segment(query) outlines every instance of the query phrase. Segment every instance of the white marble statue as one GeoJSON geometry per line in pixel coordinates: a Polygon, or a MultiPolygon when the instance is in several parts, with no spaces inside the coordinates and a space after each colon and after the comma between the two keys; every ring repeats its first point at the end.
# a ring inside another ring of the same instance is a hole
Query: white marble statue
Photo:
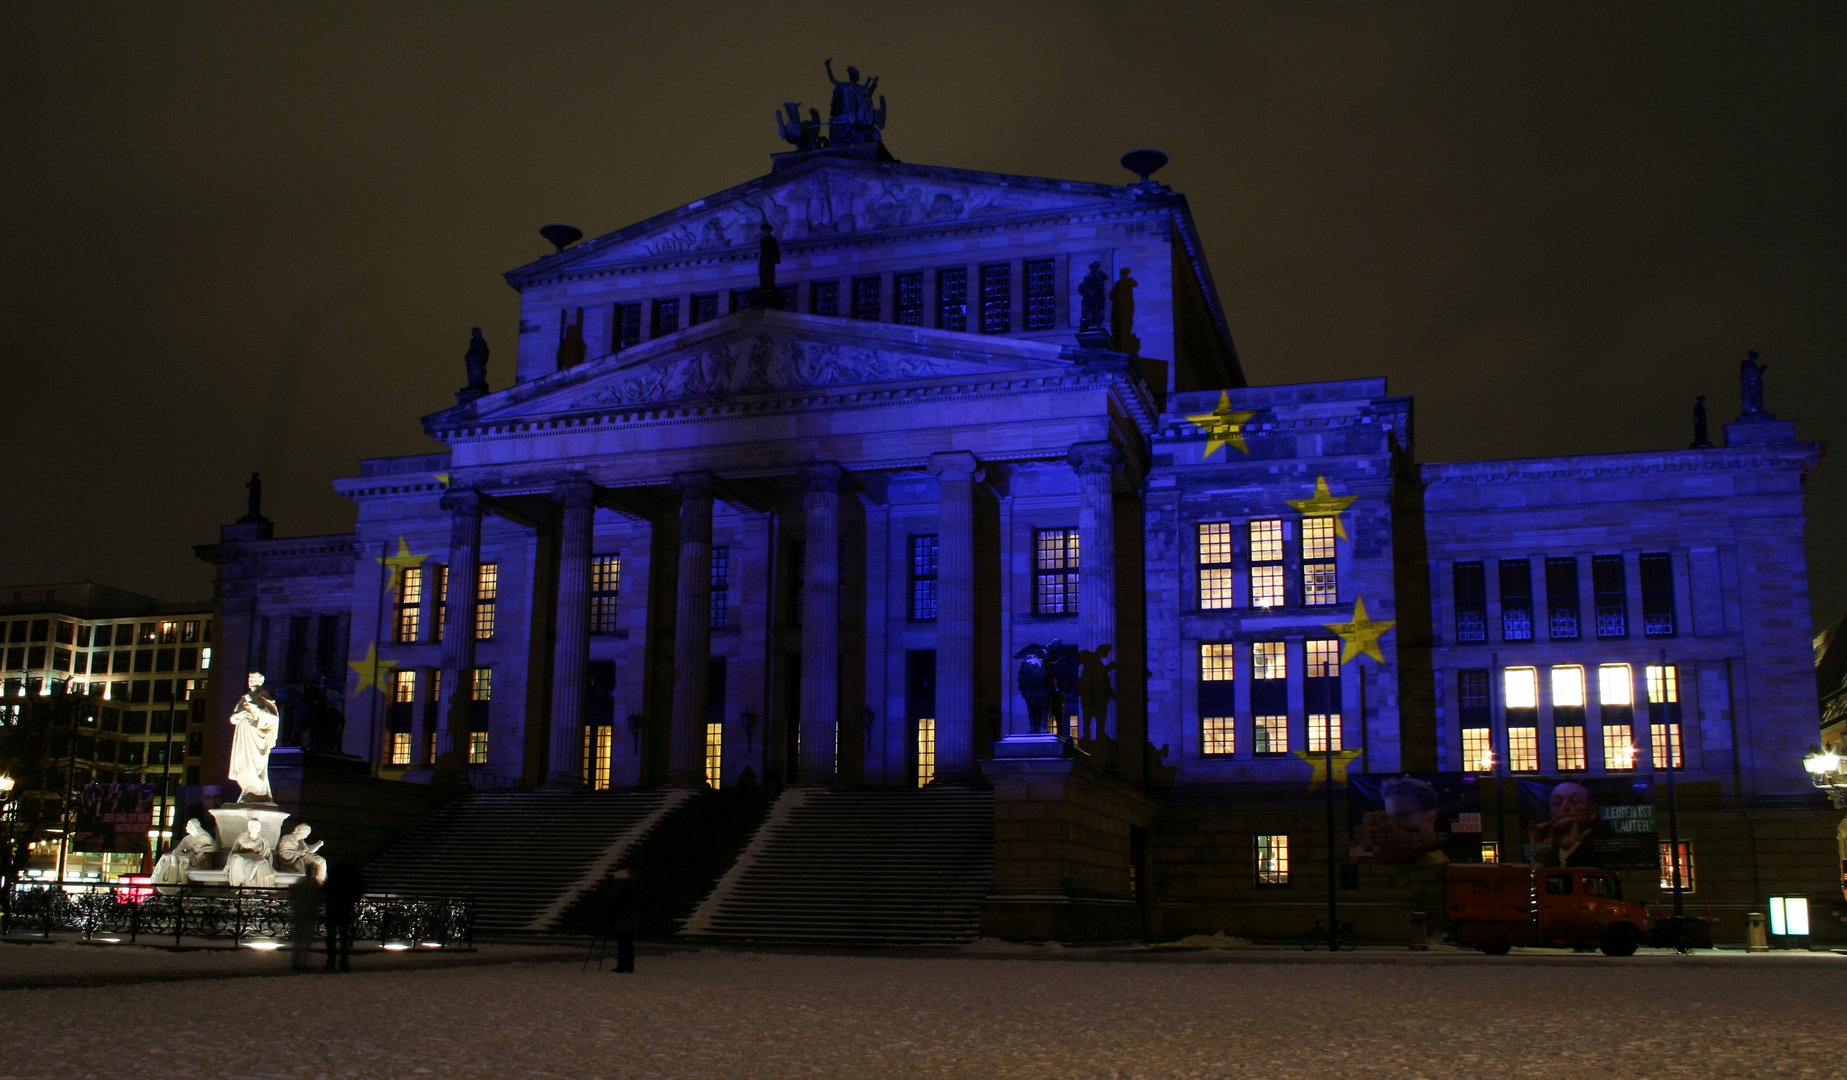
{"type": "Polygon", "coordinates": [[[311,876],[316,884],[325,884],[327,866],[325,858],[318,854],[324,841],[307,841],[312,827],[303,822],[281,837],[276,848],[276,859],[280,868],[285,871],[311,876]]]}
{"type": "Polygon", "coordinates": [[[241,697],[230,718],[234,731],[227,776],[241,788],[239,802],[270,802],[272,798],[268,772],[268,755],[277,742],[281,717],[275,701],[262,689],[264,678],[260,672],[250,672],[248,679],[249,691],[241,697]]]}
{"type": "Polygon", "coordinates": [[[226,862],[226,883],[233,888],[276,888],[277,881],[271,859],[270,845],[261,834],[262,825],[259,820],[253,819],[248,822],[246,832],[231,843],[226,862]]]}
{"type": "Polygon", "coordinates": [[[197,819],[189,819],[185,824],[186,835],[176,843],[170,851],[159,859],[152,873],[152,881],[156,884],[185,884],[192,869],[210,869],[210,856],[219,850],[217,842],[203,827],[197,819]]]}

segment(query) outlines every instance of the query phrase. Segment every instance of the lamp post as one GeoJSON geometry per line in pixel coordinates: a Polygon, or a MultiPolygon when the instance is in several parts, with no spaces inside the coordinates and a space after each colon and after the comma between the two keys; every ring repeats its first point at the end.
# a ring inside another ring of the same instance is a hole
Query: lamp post
{"type": "Polygon", "coordinates": [[[1811,785],[1825,793],[1834,807],[1838,809],[1847,809],[1847,775],[1843,775],[1843,760],[1841,755],[1832,749],[1823,750],[1811,747],[1803,762],[1804,769],[1808,774],[1811,785]]]}

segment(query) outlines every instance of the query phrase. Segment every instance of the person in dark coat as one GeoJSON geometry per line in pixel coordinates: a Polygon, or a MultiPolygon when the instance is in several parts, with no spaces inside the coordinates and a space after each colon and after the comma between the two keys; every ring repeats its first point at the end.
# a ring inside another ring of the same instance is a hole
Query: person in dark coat
{"type": "Polygon", "coordinates": [[[312,946],[321,916],[323,902],[322,887],[311,875],[303,875],[301,879],[289,887],[291,922],[292,970],[307,971],[311,966],[312,946]]]}
{"type": "Polygon", "coordinates": [[[344,971],[350,970],[349,957],[360,903],[367,889],[361,869],[348,861],[334,866],[328,874],[325,889],[325,916],[327,933],[326,971],[344,971]]]}
{"type": "Polygon", "coordinates": [[[636,882],[629,870],[616,870],[611,877],[612,888],[604,909],[607,936],[613,937],[617,944],[617,961],[614,969],[615,973],[633,973],[635,960],[634,941],[639,925],[639,915],[636,882]]]}

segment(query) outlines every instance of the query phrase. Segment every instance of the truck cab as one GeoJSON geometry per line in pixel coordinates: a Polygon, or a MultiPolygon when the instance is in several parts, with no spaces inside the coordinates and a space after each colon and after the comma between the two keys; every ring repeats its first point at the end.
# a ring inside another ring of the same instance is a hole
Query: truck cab
{"type": "Polygon", "coordinates": [[[1472,945],[1491,955],[1505,954],[1513,945],[1573,948],[1599,948],[1608,956],[1629,956],[1648,935],[1649,914],[1642,905],[1623,899],[1621,880],[1615,873],[1601,869],[1451,864],[1445,870],[1445,913],[1452,925],[1450,939],[1457,944],[1472,945]]]}

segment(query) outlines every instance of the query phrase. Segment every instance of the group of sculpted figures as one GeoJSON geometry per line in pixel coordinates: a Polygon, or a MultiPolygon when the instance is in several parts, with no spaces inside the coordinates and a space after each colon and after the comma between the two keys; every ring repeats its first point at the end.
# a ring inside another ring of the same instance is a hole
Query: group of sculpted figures
{"type": "Polygon", "coordinates": [[[1109,704],[1116,696],[1111,677],[1118,666],[1108,659],[1113,647],[1102,643],[1094,650],[1074,650],[1055,639],[1047,645],[1029,644],[1014,655],[1021,663],[1017,673],[1018,686],[1027,706],[1029,734],[1061,734],[1068,711],[1068,692],[1058,675],[1061,658],[1075,652],[1075,682],[1082,724],[1079,737],[1096,739],[1116,737],[1108,722],[1109,704]]]}
{"type": "Polygon", "coordinates": [[[823,63],[833,89],[829,118],[824,124],[815,108],[809,109],[807,118],[802,117],[800,102],[785,102],[783,110],[776,114],[778,136],[801,151],[880,142],[887,117],[885,98],[881,94],[875,107],[872,100],[879,81],[877,75],[862,84],[858,69],[850,65],[847,69],[847,78],[844,82],[833,75],[830,58],[823,63]],[[830,133],[824,137],[819,132],[824,125],[830,133]]]}
{"type": "MultiPolygon", "coordinates": [[[[319,853],[324,842],[310,839],[312,827],[302,822],[283,835],[273,847],[262,834],[263,822],[254,816],[247,821],[244,832],[224,846],[226,885],[235,888],[277,888],[277,872],[304,875],[318,884],[326,882],[327,862],[319,853]]],[[[240,698],[229,719],[234,729],[228,775],[241,788],[237,806],[274,808],[269,778],[269,754],[275,748],[281,727],[280,709],[264,687],[264,676],[253,671],[248,678],[248,691],[240,698]]],[[[151,880],[157,885],[187,884],[193,872],[211,870],[212,857],[220,852],[220,845],[196,818],[185,822],[185,835],[157,862],[151,880]]]]}

